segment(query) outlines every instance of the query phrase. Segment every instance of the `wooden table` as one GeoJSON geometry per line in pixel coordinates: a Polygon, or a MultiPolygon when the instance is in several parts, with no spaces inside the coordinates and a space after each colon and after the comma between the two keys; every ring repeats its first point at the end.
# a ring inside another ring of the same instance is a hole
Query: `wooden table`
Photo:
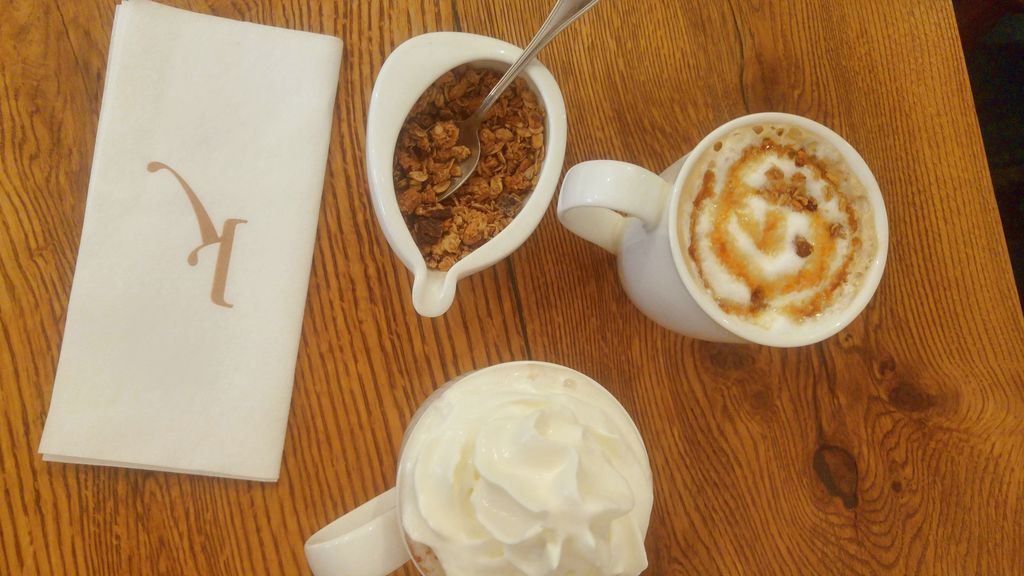
{"type": "Polygon", "coordinates": [[[1013,284],[950,3],[942,0],[722,0],[608,0],[557,39],[541,56],[563,88],[571,127],[565,166],[596,158],[622,159],[660,170],[717,125],[747,112],[774,110],[802,114],[831,126],[857,147],[876,173],[888,206],[892,238],[888,269],[872,305],[852,326],[823,344],[792,350],[709,344],[673,335],[643,317],[623,295],[611,256],[567,233],[550,212],[534,235],[512,258],[463,282],[454,308],[439,320],[420,319],[410,305],[410,276],[391,252],[371,212],[363,168],[364,121],[373,80],[389,50],[413,35],[436,30],[466,30],[525,44],[548,10],[546,0],[365,2],[290,0],[173,0],[172,4],[222,16],[336,34],[346,41],[343,70],[281,478],[270,484],[42,462],[36,453],[53,381],[83,215],[113,11],[113,0],[0,2],[0,551],[0,574],[294,574],[307,570],[301,544],[318,527],[392,485],[402,432],[416,406],[437,386],[461,372],[504,361],[531,358],[571,365],[604,383],[633,413],[651,450],[657,497],[647,542],[652,574],[777,573],[1020,574],[1024,567],[1024,322],[1013,284]]]}

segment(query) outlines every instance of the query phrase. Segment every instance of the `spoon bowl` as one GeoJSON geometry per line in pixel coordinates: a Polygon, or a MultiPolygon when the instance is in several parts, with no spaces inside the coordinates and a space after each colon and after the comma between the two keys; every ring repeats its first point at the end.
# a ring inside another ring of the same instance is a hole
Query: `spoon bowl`
{"type": "Polygon", "coordinates": [[[480,158],[480,147],[479,134],[480,126],[487,112],[525,67],[531,63],[545,46],[566,27],[594,6],[600,0],[557,0],[543,25],[520,56],[512,64],[484,99],[476,111],[466,119],[456,124],[459,130],[458,144],[468,147],[471,152],[469,157],[459,164],[460,172],[455,181],[443,192],[437,196],[438,203],[453,195],[468,179],[475,170],[480,158]]]}
{"type": "Polygon", "coordinates": [[[452,181],[446,191],[438,195],[439,202],[453,195],[469,178],[475,170],[481,156],[481,148],[479,134],[482,121],[482,115],[474,114],[465,120],[456,123],[459,133],[457,145],[466,146],[471,152],[469,157],[459,163],[460,174],[452,181]]]}

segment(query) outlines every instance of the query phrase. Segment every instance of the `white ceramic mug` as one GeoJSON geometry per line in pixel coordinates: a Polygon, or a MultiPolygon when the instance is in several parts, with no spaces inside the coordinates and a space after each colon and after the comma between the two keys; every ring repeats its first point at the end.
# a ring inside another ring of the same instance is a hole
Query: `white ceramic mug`
{"type": "Polygon", "coordinates": [[[888,246],[888,227],[885,207],[877,181],[858,152],[840,136],[823,125],[803,117],[780,113],[757,113],[735,119],[721,126],[702,139],[693,150],[659,175],[632,164],[614,161],[590,161],[574,166],[565,177],[559,197],[557,212],[561,223],[575,234],[618,256],[619,274],[625,290],[636,306],[652,320],[673,331],[702,340],[722,342],[749,342],[782,347],[802,346],[828,338],[852,322],[867,305],[879,284],[885,265],[888,246]],[[684,250],[680,247],[677,217],[682,189],[697,161],[708,147],[738,127],[773,124],[794,125],[836,147],[865,188],[872,207],[878,248],[856,295],[846,308],[835,315],[835,320],[815,331],[791,332],[755,330],[732,319],[720,309],[711,296],[691,274],[683,259],[684,250]]]}
{"type": "Polygon", "coordinates": [[[520,74],[535,92],[546,113],[545,134],[545,155],[535,188],[526,198],[514,219],[497,235],[444,271],[429,269],[399,209],[393,178],[394,153],[401,128],[410,110],[426,89],[444,73],[464,63],[504,70],[522,54],[522,49],[494,38],[457,32],[436,32],[413,37],[396,48],[385,62],[376,79],[371,97],[366,130],[366,163],[373,206],[379,223],[392,249],[413,274],[412,303],[417,313],[429,317],[441,316],[453,304],[458,280],[491,266],[508,256],[528,238],[545,214],[556,189],[563,165],[567,128],[566,112],[562,94],[553,76],[539,61],[534,61],[520,74]]]}
{"type": "MultiPolygon", "coordinates": [[[[504,374],[535,369],[546,373],[575,381],[574,388],[584,381],[592,393],[586,401],[618,410],[621,437],[629,437],[624,442],[636,449],[641,461],[639,471],[650,489],[652,477],[647,453],[638,429],[626,411],[610,393],[594,380],[579,372],[565,366],[535,361],[521,361],[495,365],[459,376],[436,390],[418,409],[406,430],[400,453],[396,486],[344,515],[312,535],[305,544],[307,560],[315,576],[385,576],[411,561],[421,574],[426,574],[425,569],[417,564],[407,542],[402,520],[400,498],[407,445],[416,433],[416,428],[429,406],[440,399],[445,392],[470,376],[486,376],[488,372],[502,370],[504,374]]],[[[653,496],[649,493],[647,499],[637,496],[636,505],[642,515],[646,515],[640,529],[646,534],[653,496]]],[[[494,384],[500,388],[504,383],[496,376],[494,384]]]]}

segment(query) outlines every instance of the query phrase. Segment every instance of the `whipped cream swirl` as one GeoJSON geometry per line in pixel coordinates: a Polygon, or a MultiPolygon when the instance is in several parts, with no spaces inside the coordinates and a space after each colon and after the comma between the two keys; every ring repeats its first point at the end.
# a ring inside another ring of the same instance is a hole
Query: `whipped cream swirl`
{"type": "Polygon", "coordinates": [[[647,566],[644,543],[653,501],[651,470],[642,439],[623,407],[600,385],[578,372],[556,365],[528,362],[502,365],[472,373],[436,395],[421,412],[405,442],[399,471],[400,513],[407,537],[434,553],[447,576],[506,575],[510,576],[639,575],[647,566]]]}

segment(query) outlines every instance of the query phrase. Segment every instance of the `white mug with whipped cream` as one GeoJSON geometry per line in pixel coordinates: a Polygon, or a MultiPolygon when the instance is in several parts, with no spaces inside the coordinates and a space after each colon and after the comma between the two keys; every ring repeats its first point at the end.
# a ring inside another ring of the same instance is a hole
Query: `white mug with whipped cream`
{"type": "Polygon", "coordinates": [[[597,382],[574,370],[554,364],[528,361],[497,365],[466,374],[439,388],[419,409],[406,432],[401,451],[396,487],[345,515],[314,534],[306,543],[307,558],[315,576],[385,576],[411,560],[423,576],[476,576],[482,574],[537,576],[593,575],[598,576],[637,576],[648,566],[644,544],[653,502],[652,473],[641,435],[623,406],[597,382]]]}
{"type": "Polygon", "coordinates": [[[866,307],[880,282],[888,250],[888,227],[885,207],[877,181],[858,152],[837,133],[807,118],[781,113],[759,113],[738,118],[712,131],[693,150],[660,175],[621,161],[591,161],[574,166],[565,177],[556,210],[561,223],[575,234],[617,255],[621,282],[633,302],[650,318],[673,331],[704,340],[724,342],[749,342],[782,347],[809,345],[843,330],[866,307]]]}

